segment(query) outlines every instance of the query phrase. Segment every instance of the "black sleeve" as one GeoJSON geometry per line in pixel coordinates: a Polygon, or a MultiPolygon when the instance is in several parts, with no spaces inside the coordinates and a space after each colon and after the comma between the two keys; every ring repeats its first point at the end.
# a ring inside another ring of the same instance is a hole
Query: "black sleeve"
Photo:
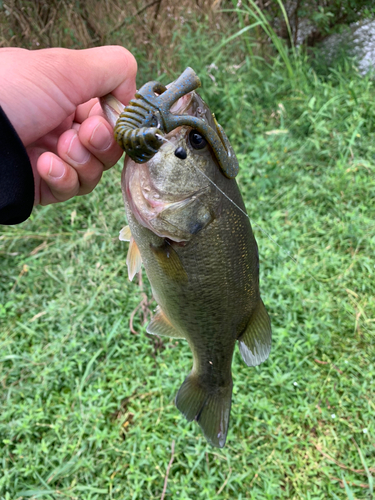
{"type": "Polygon", "coordinates": [[[30,215],[32,210],[34,199],[34,180],[31,166],[28,155],[25,148],[18,135],[0,106],[0,224],[4,224],[8,225],[21,223],[27,219],[30,215]]]}

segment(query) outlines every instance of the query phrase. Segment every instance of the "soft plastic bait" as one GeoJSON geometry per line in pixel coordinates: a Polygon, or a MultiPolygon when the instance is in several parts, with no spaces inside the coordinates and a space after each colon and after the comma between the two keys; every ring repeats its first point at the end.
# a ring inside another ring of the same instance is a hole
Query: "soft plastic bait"
{"type": "Polygon", "coordinates": [[[180,126],[190,126],[204,136],[210,145],[225,176],[232,179],[238,174],[238,164],[235,154],[223,129],[213,116],[216,130],[209,125],[204,119],[187,115],[177,115],[170,112],[171,107],[178,99],[199,87],[202,83],[192,68],[188,67],[168,88],[156,81],[147,82],[136,94],[134,98],[124,110],[118,118],[114,131],[116,141],[136,163],[144,163],[150,160],[157,152],[163,143],[163,136],[180,126]]]}

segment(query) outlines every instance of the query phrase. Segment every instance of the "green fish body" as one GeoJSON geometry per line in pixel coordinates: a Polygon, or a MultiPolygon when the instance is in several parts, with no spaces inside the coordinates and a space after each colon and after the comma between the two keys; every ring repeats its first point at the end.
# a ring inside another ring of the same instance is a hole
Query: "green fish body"
{"type": "MultiPolygon", "coordinates": [[[[237,340],[242,357],[248,366],[256,366],[268,358],[271,345],[271,330],[270,321],[259,292],[259,262],[257,245],[237,183],[223,174],[209,145],[201,135],[187,126],[180,126],[167,135],[168,140],[147,163],[139,164],[127,157],[122,176],[122,186],[129,227],[122,230],[120,239],[131,240],[127,260],[131,280],[143,262],[158,308],[147,329],[147,333],[187,339],[193,355],[193,367],[176,396],[176,405],[189,421],[196,419],[210,445],[224,447],[228,429],[232,392],[231,362],[237,340]],[[175,150],[181,146],[187,153],[187,158],[183,160],[176,157],[175,150]]],[[[177,101],[171,112],[198,116],[214,127],[219,127],[208,107],[196,92],[191,92],[177,101]]]]}

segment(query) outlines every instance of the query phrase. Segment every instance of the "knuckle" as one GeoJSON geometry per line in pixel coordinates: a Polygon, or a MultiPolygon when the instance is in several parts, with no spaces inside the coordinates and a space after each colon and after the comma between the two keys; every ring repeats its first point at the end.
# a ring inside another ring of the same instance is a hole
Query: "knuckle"
{"type": "Polygon", "coordinates": [[[54,194],[59,201],[65,201],[77,195],[79,191],[79,184],[78,180],[67,180],[67,181],[56,189],[56,188],[53,190],[54,194]]]}
{"type": "Polygon", "coordinates": [[[78,177],[76,173],[72,167],[68,167],[66,174],[60,179],[49,183],[51,191],[58,201],[65,201],[77,195],[79,190],[79,182],[78,177]]]}
{"type": "Polygon", "coordinates": [[[97,172],[96,176],[89,180],[87,179],[81,181],[81,184],[79,190],[77,194],[82,195],[88,194],[92,192],[99,182],[101,178],[102,174],[100,171],[99,175],[97,172]]]}

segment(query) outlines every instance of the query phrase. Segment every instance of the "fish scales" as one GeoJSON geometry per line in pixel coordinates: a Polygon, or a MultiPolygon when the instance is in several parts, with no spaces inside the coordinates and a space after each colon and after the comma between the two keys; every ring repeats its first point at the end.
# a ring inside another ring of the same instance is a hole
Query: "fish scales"
{"type": "MultiPolygon", "coordinates": [[[[189,421],[196,419],[209,443],[214,446],[224,447],[227,436],[233,386],[231,368],[234,349],[237,341],[243,359],[248,366],[256,366],[267,359],[271,345],[271,327],[269,318],[260,296],[258,249],[237,183],[228,172],[236,172],[237,160],[226,136],[206,104],[191,87],[191,78],[189,91],[181,97],[181,88],[177,89],[179,98],[173,105],[171,113],[177,115],[173,120],[181,124],[164,135],[168,142],[160,142],[157,151],[152,154],[137,151],[137,143],[132,150],[132,158],[126,157],[122,178],[122,186],[129,229],[122,229],[123,239],[130,239],[128,258],[129,277],[133,277],[142,261],[149,279],[158,308],[147,329],[148,333],[186,339],[193,354],[193,367],[176,396],[176,405],[189,421]],[[180,160],[174,153],[178,147],[187,152],[187,160],[180,160]],[[136,162],[138,153],[142,158],[142,164],[136,162]],[[198,124],[196,129],[183,122],[190,124],[198,124]],[[205,121],[201,127],[199,120],[205,121]]],[[[142,96],[142,88],[137,95],[138,101],[142,96]]]]}

